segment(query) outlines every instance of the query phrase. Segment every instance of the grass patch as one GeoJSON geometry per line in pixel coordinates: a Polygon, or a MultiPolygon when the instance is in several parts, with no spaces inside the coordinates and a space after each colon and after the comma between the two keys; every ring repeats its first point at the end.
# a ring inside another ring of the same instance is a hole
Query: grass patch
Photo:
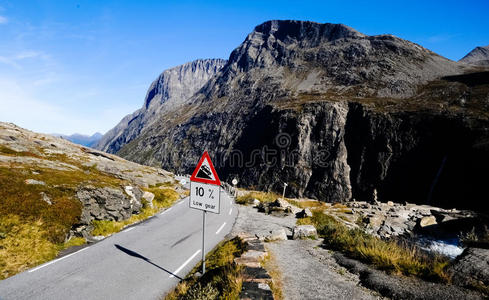
{"type": "Polygon", "coordinates": [[[281,197],[281,196],[275,193],[271,192],[266,192],[252,191],[242,196],[238,196],[236,199],[236,203],[240,204],[245,205],[252,202],[254,198],[255,199],[259,200],[261,202],[266,203],[275,201],[276,199],[281,197]]]}
{"type": "Polygon", "coordinates": [[[41,158],[39,155],[29,151],[21,151],[19,152],[12,149],[4,145],[0,145],[0,153],[1,155],[12,156],[28,156],[32,157],[41,158]]]}
{"type": "Polygon", "coordinates": [[[296,224],[297,225],[314,225],[311,217],[304,217],[306,218],[297,219],[296,224]]]}
{"type": "Polygon", "coordinates": [[[151,188],[147,191],[154,193],[155,197],[153,201],[153,209],[148,205],[144,205],[139,214],[132,215],[130,218],[122,221],[96,220],[92,221],[92,225],[94,228],[92,231],[92,235],[97,236],[107,236],[118,232],[127,226],[146,219],[152,216],[164,208],[171,206],[176,200],[180,199],[179,194],[175,191],[171,189],[163,188],[151,188]]]}
{"type": "Polygon", "coordinates": [[[283,292],[283,286],[282,275],[278,268],[275,257],[269,252],[265,259],[261,262],[262,267],[266,269],[272,279],[269,285],[272,291],[275,300],[280,300],[284,299],[283,292]]]}
{"type": "Polygon", "coordinates": [[[348,256],[372,265],[379,269],[392,273],[416,276],[427,280],[439,282],[450,282],[450,277],[445,270],[449,263],[449,259],[439,256],[432,256],[421,253],[417,248],[402,244],[396,241],[385,241],[366,233],[359,229],[349,229],[329,215],[319,212],[314,212],[311,221],[317,229],[319,234],[324,238],[324,242],[327,247],[334,250],[340,251],[348,256]]]}
{"type": "Polygon", "coordinates": [[[71,239],[65,242],[59,246],[59,250],[63,250],[74,246],[80,246],[85,244],[86,243],[86,239],[82,237],[72,237],[71,239]]]}
{"type": "Polygon", "coordinates": [[[41,219],[37,219],[26,220],[16,215],[8,214],[0,217],[0,279],[6,278],[55,258],[58,253],[59,249],[57,245],[49,240],[50,233],[45,228],[45,224],[41,219]]]}
{"type": "Polygon", "coordinates": [[[296,206],[303,209],[309,208],[312,209],[321,209],[329,207],[329,206],[327,203],[319,201],[308,200],[304,201],[300,201],[289,199],[288,198],[288,202],[295,206],[296,206]]]}
{"type": "Polygon", "coordinates": [[[165,296],[164,300],[189,299],[239,299],[239,295],[242,287],[242,271],[240,267],[234,263],[234,258],[239,257],[245,250],[245,246],[242,240],[238,236],[228,241],[221,242],[215,249],[206,256],[206,272],[203,277],[198,278],[193,275],[201,269],[201,264],[197,265],[189,274],[185,279],[181,281],[175,289],[165,296]]]}

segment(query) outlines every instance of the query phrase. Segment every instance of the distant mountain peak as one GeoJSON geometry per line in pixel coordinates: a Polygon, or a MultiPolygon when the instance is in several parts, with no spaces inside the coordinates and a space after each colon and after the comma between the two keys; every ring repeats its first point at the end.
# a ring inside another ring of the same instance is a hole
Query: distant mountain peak
{"type": "Polygon", "coordinates": [[[480,46],[475,48],[465,56],[461,59],[458,61],[464,63],[476,65],[489,65],[489,45],[485,46],[480,46]]]}
{"type": "Polygon", "coordinates": [[[182,105],[192,96],[203,87],[206,82],[220,71],[228,61],[224,59],[198,59],[163,71],[151,84],[145,97],[143,107],[122,119],[117,125],[103,136],[95,147],[98,149],[112,153],[116,153],[122,146],[128,143],[139,135],[141,131],[157,120],[160,115],[164,113],[172,110],[182,105]]]}
{"type": "Polygon", "coordinates": [[[53,136],[62,138],[77,144],[89,147],[91,147],[95,146],[102,137],[103,136],[101,133],[97,132],[92,135],[91,136],[77,133],[75,133],[71,135],[55,134],[50,134],[53,136]]]}

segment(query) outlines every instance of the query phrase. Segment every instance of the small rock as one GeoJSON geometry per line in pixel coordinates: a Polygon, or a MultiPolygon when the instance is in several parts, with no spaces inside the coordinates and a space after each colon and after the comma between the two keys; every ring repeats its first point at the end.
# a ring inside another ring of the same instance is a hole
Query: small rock
{"type": "Polygon", "coordinates": [[[264,290],[271,291],[271,290],[270,286],[266,283],[258,283],[258,288],[264,290]]]}
{"type": "Polygon", "coordinates": [[[142,197],[146,202],[150,208],[153,208],[153,202],[155,195],[153,193],[145,191],[142,196],[142,197]]]}
{"type": "Polygon", "coordinates": [[[392,201],[388,201],[387,204],[389,206],[394,206],[394,203],[392,201]]]}
{"type": "Polygon", "coordinates": [[[25,184],[32,185],[45,185],[45,182],[36,180],[34,179],[26,179],[25,182],[25,184]]]}
{"type": "Polygon", "coordinates": [[[424,227],[437,224],[435,216],[426,216],[419,219],[418,225],[423,228],[424,227]]]}
{"type": "Polygon", "coordinates": [[[261,203],[258,199],[254,198],[256,199],[253,199],[252,203],[254,207],[258,207],[261,203]]]}
{"type": "Polygon", "coordinates": [[[300,239],[310,237],[317,238],[317,233],[316,228],[312,225],[298,225],[300,226],[295,226],[293,232],[293,239],[300,239]]]}
{"type": "Polygon", "coordinates": [[[48,196],[43,192],[40,193],[41,197],[41,200],[45,202],[50,205],[52,205],[51,198],[48,196]]]}
{"type": "Polygon", "coordinates": [[[287,202],[287,201],[282,198],[279,198],[277,199],[269,205],[277,207],[285,208],[291,205],[287,202]]]}
{"type": "Polygon", "coordinates": [[[266,237],[265,235],[265,241],[267,242],[281,240],[287,240],[287,235],[285,229],[281,228],[283,229],[272,230],[266,237]]]}
{"type": "Polygon", "coordinates": [[[307,208],[305,209],[304,209],[296,214],[296,218],[301,218],[312,217],[312,212],[307,208]]]}

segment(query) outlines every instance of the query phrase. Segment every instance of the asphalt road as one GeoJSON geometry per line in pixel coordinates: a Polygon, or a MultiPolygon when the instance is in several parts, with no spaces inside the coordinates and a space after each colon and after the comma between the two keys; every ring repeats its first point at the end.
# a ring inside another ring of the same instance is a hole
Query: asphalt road
{"type": "MultiPolygon", "coordinates": [[[[202,255],[202,211],[189,208],[189,200],[186,198],[172,207],[141,224],[128,228],[97,243],[9,278],[0,282],[0,300],[17,299],[157,299],[173,288],[199,261],[202,255]]],[[[208,252],[230,232],[237,215],[237,209],[231,199],[221,188],[221,207],[220,214],[206,213],[206,240],[205,251],[208,252]]]]}

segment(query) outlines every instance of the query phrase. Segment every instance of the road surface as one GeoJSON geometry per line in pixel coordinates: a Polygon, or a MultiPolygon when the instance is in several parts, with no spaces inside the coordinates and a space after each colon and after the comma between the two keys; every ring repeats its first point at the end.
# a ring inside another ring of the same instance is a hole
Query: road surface
{"type": "MultiPolygon", "coordinates": [[[[189,208],[189,201],[187,197],[170,208],[141,224],[128,228],[97,243],[9,278],[0,282],[0,300],[19,299],[158,299],[173,288],[201,259],[202,244],[202,211],[189,208]]],[[[210,250],[230,232],[237,215],[237,209],[231,199],[221,188],[221,207],[220,214],[206,213],[206,253],[210,250]]]]}

